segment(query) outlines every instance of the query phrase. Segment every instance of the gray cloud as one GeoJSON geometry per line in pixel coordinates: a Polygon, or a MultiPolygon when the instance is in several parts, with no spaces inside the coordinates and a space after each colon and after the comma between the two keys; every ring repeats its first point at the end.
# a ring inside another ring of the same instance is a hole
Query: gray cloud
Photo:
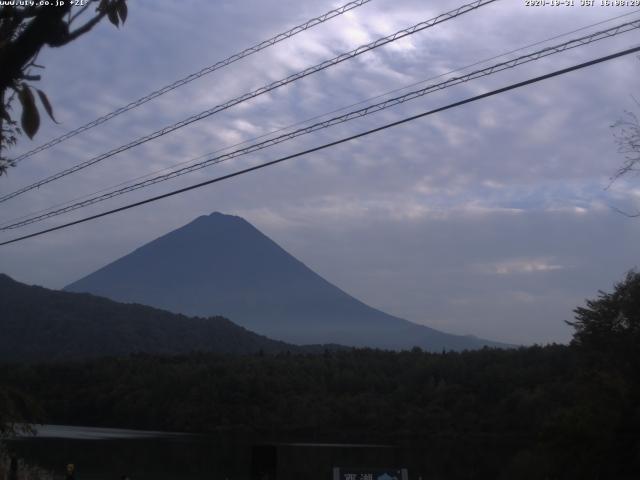
{"type": "MultiPolygon", "coordinates": [[[[623,180],[604,190],[620,162],[609,127],[630,105],[639,65],[632,56],[447,112],[209,188],[89,224],[0,249],[0,269],[23,281],[59,287],[201,214],[217,210],[243,215],[322,275],[376,307],[443,330],[523,343],[568,340],[570,331],[562,321],[571,318],[571,310],[585,298],[610,285],[638,263],[639,222],[613,212],[611,206],[632,210],[640,205],[637,177],[623,180]]],[[[270,131],[573,29],[631,11],[623,8],[526,8],[518,2],[501,2],[293,84],[169,135],[1,206],[0,222],[199,156],[270,131]]],[[[40,61],[46,65],[43,85],[64,125],[46,123],[36,139],[39,143],[336,5],[331,2],[258,1],[238,2],[176,2],[143,0],[131,5],[129,22],[121,30],[102,24],[90,36],[65,48],[44,52],[40,61]]],[[[452,8],[451,2],[373,0],[370,4],[176,91],[21,164],[0,181],[1,190],[7,192],[180,119],[361,44],[452,8]]],[[[398,108],[198,172],[65,217],[72,219],[329,141],[497,87],[627,47],[634,33],[428,96],[398,108]]],[[[15,153],[32,148],[25,139],[15,153]]],[[[58,219],[25,230],[58,224],[58,219]]]]}

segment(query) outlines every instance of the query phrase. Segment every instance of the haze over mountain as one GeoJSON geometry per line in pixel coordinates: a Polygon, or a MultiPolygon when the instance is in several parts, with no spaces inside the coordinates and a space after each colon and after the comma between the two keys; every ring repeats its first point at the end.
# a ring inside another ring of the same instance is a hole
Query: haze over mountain
{"type": "Polygon", "coordinates": [[[201,216],[190,223],[146,244],[129,254],[66,287],[67,291],[92,293],[122,302],[135,302],[191,316],[221,315],[251,330],[270,337],[298,344],[337,343],[342,345],[402,349],[418,346],[430,350],[452,349],[457,350],[503,345],[470,336],[451,335],[389,315],[364,304],[325,280],[288,253],[242,218],[215,212],[208,216],[201,216]]]}
{"type": "Polygon", "coordinates": [[[221,317],[193,318],[137,304],[122,304],[92,295],[55,291],[36,286],[29,286],[15,281],[6,275],[0,273],[0,361],[39,361],[76,359],[101,356],[118,356],[141,352],[161,354],[181,354],[196,351],[226,354],[230,353],[243,354],[262,352],[271,353],[289,351],[321,351],[322,347],[298,347],[257,335],[221,317]]]}

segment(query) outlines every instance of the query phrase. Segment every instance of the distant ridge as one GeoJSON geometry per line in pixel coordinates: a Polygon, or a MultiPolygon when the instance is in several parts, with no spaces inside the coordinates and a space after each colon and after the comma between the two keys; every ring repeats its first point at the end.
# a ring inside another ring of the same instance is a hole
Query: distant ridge
{"type": "MultiPolygon", "coordinates": [[[[62,292],[16,282],[6,275],[0,273],[0,361],[42,361],[79,359],[102,356],[120,356],[135,353],[180,354],[196,351],[226,354],[271,353],[290,351],[296,352],[304,349],[283,342],[275,341],[249,331],[221,317],[201,318],[192,318],[137,304],[122,304],[92,295],[62,292]]],[[[314,351],[314,347],[305,347],[304,351],[314,351]]]]}
{"type": "Polygon", "coordinates": [[[331,343],[354,346],[397,349],[407,349],[417,346],[432,351],[474,349],[486,346],[507,346],[470,336],[451,335],[386,314],[359,301],[325,280],[288,253],[242,218],[216,212],[196,219],[188,224],[144,245],[127,255],[66,287],[68,291],[91,293],[123,302],[135,302],[193,316],[221,315],[249,329],[270,337],[297,344],[331,343]]]}

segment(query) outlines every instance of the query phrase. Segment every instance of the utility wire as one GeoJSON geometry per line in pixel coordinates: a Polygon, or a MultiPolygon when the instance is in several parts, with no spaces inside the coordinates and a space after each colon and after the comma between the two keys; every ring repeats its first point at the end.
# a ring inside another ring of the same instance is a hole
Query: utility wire
{"type": "Polygon", "coordinates": [[[166,127],[83,162],[13,192],[0,197],[0,202],[3,202],[83,169],[129,149],[155,139],[224,110],[293,82],[309,75],[316,73],[379,47],[452,19],[491,3],[498,0],[476,0],[426,21],[421,22],[413,26],[359,47],[349,52],[345,53],[265,86],[207,110],[191,116],[181,121],[166,127]]]}
{"type": "Polygon", "coordinates": [[[386,96],[456,73],[464,71],[487,62],[535,47],[556,39],[560,38],[629,16],[640,12],[640,10],[636,10],[616,16],[538,41],[534,43],[487,58],[462,67],[457,68],[438,75],[379,94],[322,114],[317,115],[271,131],[255,137],[241,141],[185,161],[121,182],[115,185],[56,204],[52,206],[29,213],[0,224],[0,230],[5,230],[13,226],[12,224],[24,219],[87,199],[91,197],[162,173],[170,171],[183,165],[191,164],[205,158],[236,147],[253,142],[310,122],[386,96]]]}
{"type": "Polygon", "coordinates": [[[0,227],[0,231],[18,228],[66,213],[180,176],[190,173],[197,170],[270,147],[293,139],[300,136],[308,134],[375,113],[421,97],[425,95],[476,79],[487,76],[553,55],[561,52],[608,38],[640,28],[640,20],[635,20],[556,45],[472,72],[462,76],[452,78],[440,83],[427,86],[423,88],[356,110],[311,125],[237,150],[210,158],[200,162],[117,189],[107,193],[89,198],[43,214],[34,216],[0,227]]]}
{"type": "Polygon", "coordinates": [[[371,1],[372,0],[356,0],[309,20],[304,23],[292,28],[285,32],[281,33],[226,58],[150,93],[88,123],[68,132],[16,157],[11,162],[15,164],[42,151],[46,150],[81,133],[104,123],[113,118],[142,105],[160,96],[244,58],[261,51],[282,41],[323,23],[371,1]]]}
{"type": "Polygon", "coordinates": [[[222,181],[277,164],[305,155],[319,151],[403,124],[444,111],[516,89],[591,66],[608,61],[640,51],[640,45],[589,61],[497,89],[425,112],[415,115],[347,137],[293,154],[228,174],[186,187],[107,211],[43,230],[2,242],[0,246],[11,244],[48,233],[130,209],[222,181]]]}

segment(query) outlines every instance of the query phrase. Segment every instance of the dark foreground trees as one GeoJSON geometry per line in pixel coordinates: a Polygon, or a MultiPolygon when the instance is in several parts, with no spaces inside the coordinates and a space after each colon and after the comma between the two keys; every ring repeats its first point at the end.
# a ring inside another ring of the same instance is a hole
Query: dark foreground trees
{"type": "MultiPolygon", "coordinates": [[[[603,293],[575,310],[574,339],[570,346],[554,345],[505,350],[488,349],[469,352],[426,353],[420,350],[390,352],[365,349],[327,352],[323,354],[232,355],[194,354],[179,356],[135,355],[124,358],[105,358],[88,361],[25,365],[0,365],[0,382],[28,393],[43,406],[46,422],[202,432],[233,430],[276,439],[411,443],[467,445],[495,444],[495,471],[494,478],[543,479],[640,479],[640,387],[638,363],[640,276],[633,271],[610,293],[603,293]]],[[[462,465],[467,458],[456,453],[454,461],[462,465]]]]}
{"type": "Polygon", "coordinates": [[[638,358],[640,351],[640,273],[632,271],[627,274],[625,279],[616,285],[612,293],[599,292],[599,298],[592,300],[587,300],[585,307],[579,307],[575,309],[575,322],[568,322],[575,329],[573,344],[582,350],[602,360],[607,359],[611,361],[611,366],[620,367],[638,358]]]}
{"type": "Polygon", "coordinates": [[[588,478],[632,478],[640,474],[640,273],[631,270],[622,282],[615,285],[612,293],[600,291],[597,299],[587,300],[585,306],[574,309],[575,321],[568,323],[575,328],[571,349],[577,360],[577,368],[571,384],[572,404],[557,411],[548,423],[545,437],[548,446],[565,452],[567,456],[576,459],[573,464],[564,465],[560,472],[570,478],[581,476],[588,478]]]}

